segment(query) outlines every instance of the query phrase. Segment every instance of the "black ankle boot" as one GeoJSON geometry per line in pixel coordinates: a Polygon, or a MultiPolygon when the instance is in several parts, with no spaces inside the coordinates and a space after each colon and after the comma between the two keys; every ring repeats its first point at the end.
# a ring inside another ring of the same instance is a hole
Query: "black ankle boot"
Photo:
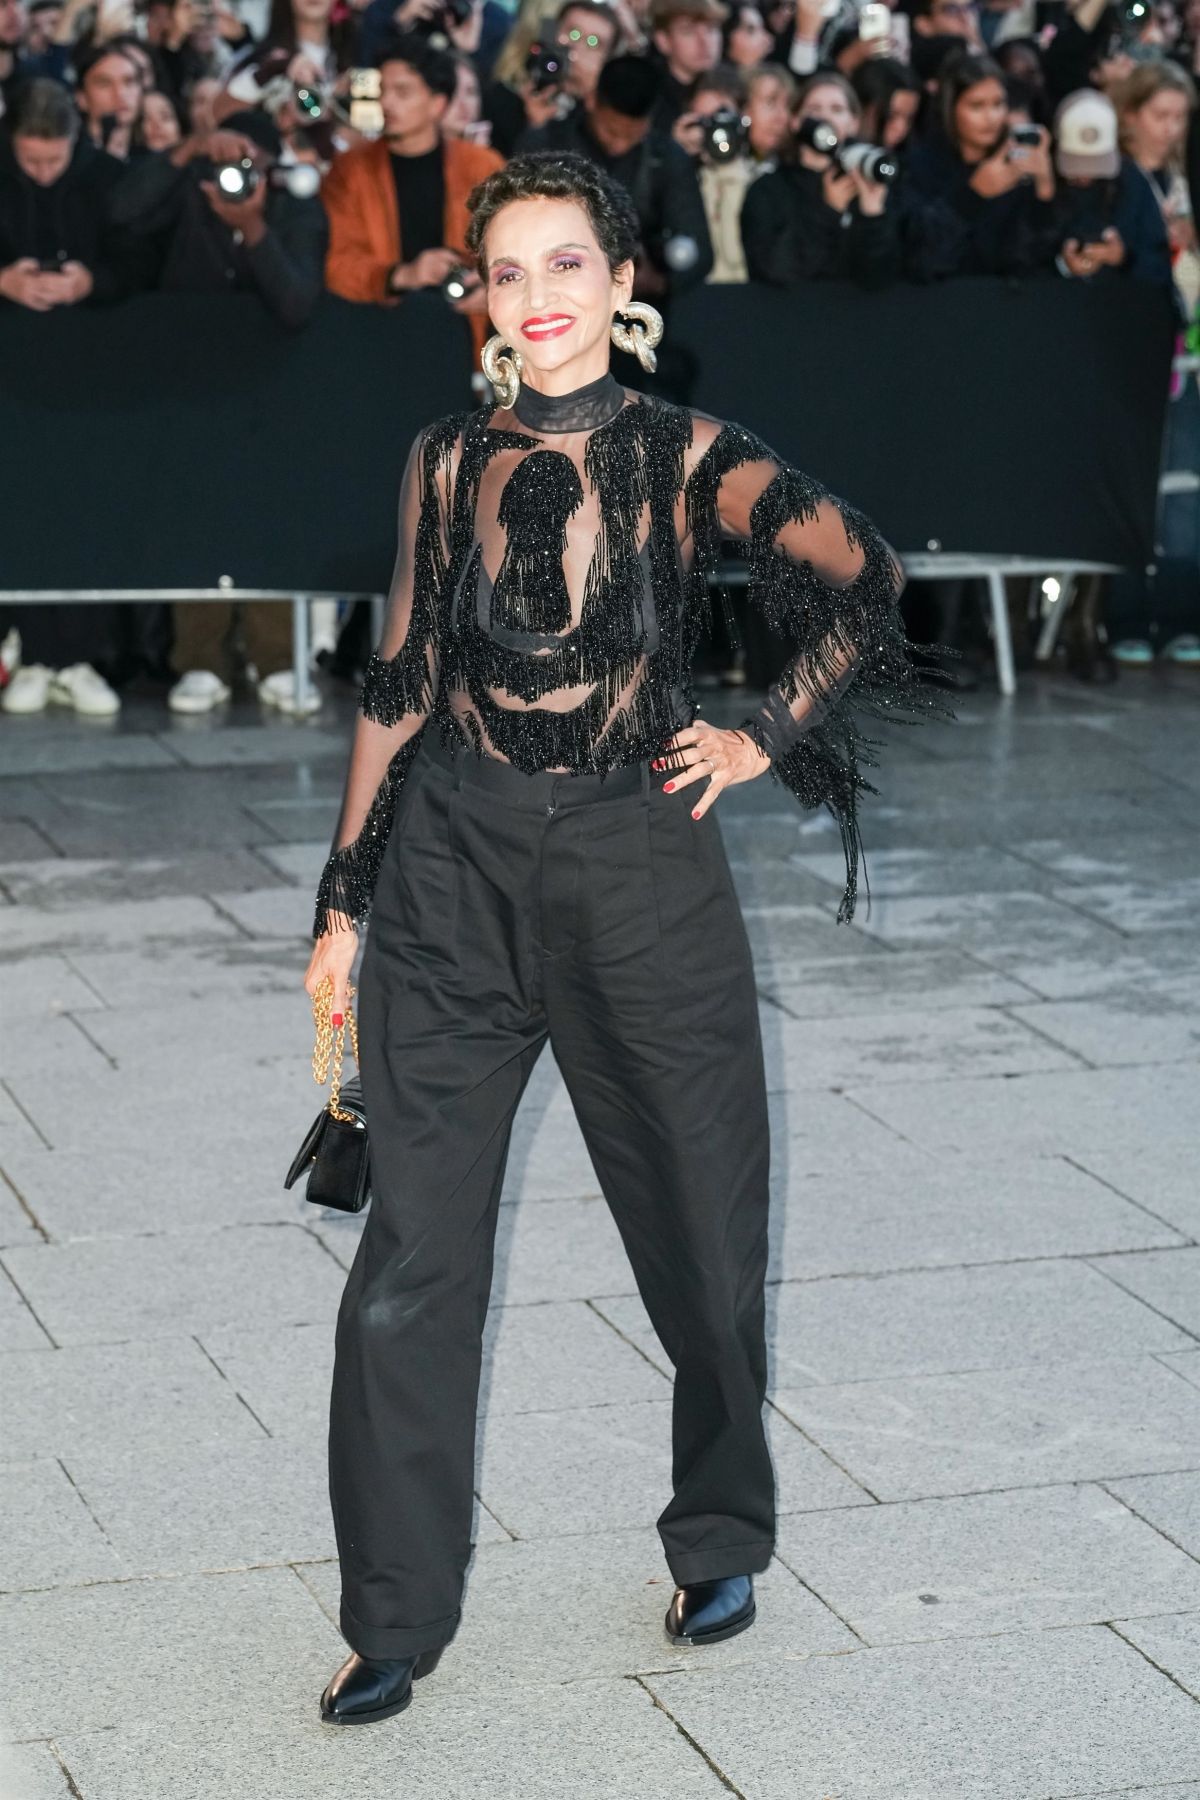
{"type": "Polygon", "coordinates": [[[756,1614],[752,1575],[740,1575],[704,1582],[693,1583],[678,1588],[665,1619],[666,1631],[672,1642],[678,1645],[698,1646],[732,1637],[750,1626],[756,1614]]]}
{"type": "Polygon", "coordinates": [[[331,1679],[320,1698],[320,1715],[324,1721],[339,1724],[365,1723],[386,1719],[404,1710],[412,1701],[412,1681],[434,1671],[442,1652],[440,1648],[415,1656],[391,1659],[366,1659],[354,1652],[331,1679]]]}

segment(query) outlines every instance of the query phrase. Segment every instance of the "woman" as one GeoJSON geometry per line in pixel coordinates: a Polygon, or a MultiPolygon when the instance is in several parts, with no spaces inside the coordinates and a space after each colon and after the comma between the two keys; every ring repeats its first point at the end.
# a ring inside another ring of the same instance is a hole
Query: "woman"
{"type": "Polygon", "coordinates": [[[739,427],[622,389],[609,372],[610,330],[647,353],[647,309],[630,307],[638,227],[629,197],[589,160],[548,152],[515,159],[473,190],[469,233],[497,330],[486,359],[502,404],[440,420],[420,433],[402,480],[398,553],[384,637],[367,673],[335,846],[320,883],[308,992],[330,980],[335,1015],[344,1009],[360,921],[371,918],[361,975],[363,1076],[375,1194],[339,1311],[330,1416],[330,1487],[342,1572],[341,1630],[354,1651],[321,1695],[322,1718],[347,1725],[398,1713],[457,1628],[470,1541],[477,1390],[497,1212],[513,1115],[540,1051],[550,1040],[651,1317],[675,1365],[673,1496],[657,1523],[677,1589],[666,1622],[674,1642],[708,1643],[745,1629],[754,1618],[753,1574],[768,1567],[774,1538],[774,1481],[762,1425],[769,1129],[752,963],[712,805],[725,789],[771,770],[806,804],[826,803],[840,821],[849,871],[839,917],[854,909],[861,742],[843,687],[875,708],[929,699],[911,680],[895,602],[902,575],[878,531],[739,427]],[[796,654],[756,715],[729,731],[697,718],[688,674],[722,533],[751,539],[752,599],[793,643],[796,654]]]}
{"type": "Polygon", "coordinates": [[[1055,183],[1048,131],[1038,126],[1036,144],[1024,145],[1012,139],[1004,76],[991,57],[961,52],[946,59],[939,85],[940,130],[911,148],[904,165],[904,199],[921,244],[938,246],[937,265],[929,273],[963,275],[1018,275],[1052,268],[1057,247],[1054,213],[1055,183]]]}
{"type": "Polygon", "coordinates": [[[722,60],[748,72],[763,63],[771,56],[774,46],[774,35],[768,30],[759,7],[739,1],[731,6],[722,29],[722,60]]]}
{"type": "Polygon", "coordinates": [[[1183,166],[1190,116],[1197,103],[1196,87],[1188,73],[1175,63],[1163,61],[1138,65],[1113,96],[1120,120],[1122,148],[1148,179],[1160,205],[1175,254],[1196,250],[1196,233],[1183,166]]]}
{"type": "Polygon", "coordinates": [[[863,139],[897,153],[911,141],[920,108],[922,93],[920,84],[909,66],[890,57],[866,62],[852,76],[852,85],[861,109],[860,130],[863,139]]]}
{"type": "MultiPolygon", "coordinates": [[[[748,188],[741,215],[742,236],[749,278],[785,288],[813,279],[848,279],[870,288],[881,287],[901,274],[901,250],[894,212],[889,208],[887,188],[856,170],[847,175],[829,155],[816,149],[801,136],[788,156],[748,188]]],[[[827,70],[811,78],[801,89],[796,118],[798,128],[811,119],[831,126],[842,144],[859,138],[860,103],[846,77],[827,70]]]]}

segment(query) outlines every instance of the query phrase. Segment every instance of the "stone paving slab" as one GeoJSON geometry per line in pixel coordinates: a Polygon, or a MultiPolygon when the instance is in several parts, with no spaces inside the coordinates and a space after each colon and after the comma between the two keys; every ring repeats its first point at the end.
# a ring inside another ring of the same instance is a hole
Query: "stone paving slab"
{"type": "Polygon", "coordinates": [[[122,1445],[134,1464],[141,1451],[164,1442],[185,1442],[199,1449],[260,1439],[264,1431],[198,1344],[189,1337],[157,1339],[151,1353],[143,1342],[17,1352],[7,1356],[0,1391],[0,1459],[23,1460],[107,1450],[122,1445]]]}
{"type": "Polygon", "coordinates": [[[1161,976],[1123,990],[1113,988],[1103,998],[1058,1002],[1047,1001],[1011,1006],[1008,1016],[1024,1022],[1095,1066],[1178,1062],[1200,1056],[1200,977],[1161,976]]]}
{"type": "Polygon", "coordinates": [[[0,1545],[0,1592],[76,1584],[114,1578],[125,1572],[120,1557],[60,1461],[44,1458],[38,1461],[4,1465],[3,1484],[9,1515],[0,1545]]]}
{"type": "MultiPolygon", "coordinates": [[[[939,896],[987,892],[1048,891],[1052,883],[1048,870],[1044,882],[1012,850],[981,844],[976,847],[936,851],[917,847],[883,849],[866,855],[865,862],[872,900],[924,893],[939,896]]],[[[838,851],[795,853],[789,861],[839,892],[844,883],[844,863],[838,851]]]]}
{"type": "Polygon", "coordinates": [[[849,957],[834,962],[788,962],[785,980],[760,977],[760,988],[791,1017],[804,1019],[869,1015],[898,1011],[1010,1005],[1030,1001],[1030,989],[962,952],[895,952],[885,956],[849,957]]]}
{"type": "Polygon", "coordinates": [[[1157,1617],[1122,1620],[1118,1627],[1120,1634],[1139,1649],[1157,1668],[1166,1672],[1195,1699],[1200,1700],[1200,1610],[1189,1613],[1165,1614],[1157,1617]]]}
{"type": "MultiPolygon", "coordinates": [[[[0,1270],[0,1350],[7,1351],[41,1350],[52,1346],[54,1341],[45,1325],[29,1305],[25,1297],[0,1270]]],[[[6,1233],[19,1248],[20,1241],[12,1230],[6,1233]]]]}
{"type": "Polygon", "coordinates": [[[8,1800],[67,1800],[70,1792],[62,1763],[49,1742],[35,1742],[22,1745],[0,1745],[0,1793],[8,1800]]]}
{"type": "MultiPolygon", "coordinates": [[[[841,1277],[775,1284],[768,1291],[768,1340],[772,1385],[778,1389],[869,1382],[887,1377],[1060,1363],[1066,1360],[1191,1347],[1188,1334],[1139,1303],[1129,1304],[1119,1289],[1095,1268],[1076,1260],[1051,1260],[841,1277]]],[[[648,1357],[666,1366],[639,1300],[629,1297],[596,1301],[597,1308],[648,1357]]]]}
{"type": "Polygon", "coordinates": [[[1098,1486],[1083,1484],[853,1508],[782,1519],[777,1554],[868,1644],[900,1643],[1133,1618],[1197,1605],[1200,1594],[1200,1563],[1098,1486]]]}
{"type": "Polygon", "coordinates": [[[1200,905],[1200,876],[1160,882],[1093,883],[1088,885],[1085,896],[1062,889],[1056,890],[1058,898],[1071,898],[1089,914],[1126,933],[1194,928],[1200,905]]]}
{"type": "Polygon", "coordinates": [[[978,959],[1021,982],[1042,998],[1053,1000],[1100,998],[1114,992],[1119,995],[1143,985],[1193,975],[1195,967],[1195,935],[1186,931],[1165,932],[1122,939],[1120,947],[1102,947],[1102,954],[1078,944],[1059,949],[1030,949],[1018,943],[977,943],[973,952],[978,959]]]}
{"type": "Polygon", "coordinates": [[[52,1018],[67,1012],[76,1013],[91,1012],[104,1006],[104,999],[65,958],[57,955],[34,956],[5,964],[4,973],[5,1010],[9,1017],[33,1022],[39,1019],[52,1018]]]}
{"type": "MultiPolygon", "coordinates": [[[[789,1090],[811,1086],[825,1088],[919,1081],[936,1085],[948,1079],[1022,1074],[1075,1067],[1078,1058],[994,1007],[964,1007],[951,1010],[894,1010],[867,1017],[825,1018],[782,1021],[775,1029],[789,1090]]],[[[771,1044],[765,1045],[769,1069],[772,1065],[771,1044]]]]}
{"type": "Polygon", "coordinates": [[[1076,1159],[1083,1168],[1156,1217],[1193,1239],[1200,1237],[1200,1183],[1196,1180],[1194,1151],[1182,1139],[1178,1142],[1131,1144],[1119,1148],[1110,1144],[1080,1150],[1076,1159]]]}
{"type": "MultiPolygon", "coordinates": [[[[773,1217],[771,1276],[790,1281],[839,1274],[883,1273],[893,1270],[1185,1245],[1189,1239],[1154,1213],[1124,1199],[1095,1176],[1061,1157],[1014,1158],[982,1168],[962,1156],[935,1156],[898,1142],[886,1159],[846,1182],[820,1174],[796,1173],[788,1179],[773,1217]]],[[[790,1146],[784,1143],[777,1154],[785,1162],[790,1146]]]]}
{"type": "Polygon", "coordinates": [[[271,886],[274,874],[253,851],[234,847],[182,851],[170,856],[139,856],[117,861],[101,858],[65,858],[0,866],[0,884],[17,904],[54,911],[100,903],[110,904],[172,895],[189,896],[215,888],[241,890],[271,886]]]}
{"type": "Polygon", "coordinates": [[[203,899],[173,895],[156,899],[130,900],[118,905],[97,904],[46,911],[14,907],[6,913],[0,951],[0,962],[32,952],[71,952],[147,945],[193,949],[199,941],[219,942],[236,935],[236,928],[203,899]]]}
{"type": "Polygon", "coordinates": [[[1126,1478],[1106,1483],[1109,1490],[1140,1517],[1148,1522],[1170,1542],[1200,1561],[1200,1470],[1185,1473],[1126,1478]]]}
{"type": "Polygon", "coordinates": [[[938,1375],[773,1391],[773,1403],[877,1498],[900,1500],[1077,1480],[1095,1480],[1200,1467],[1200,1392],[1150,1356],[938,1375]]]}
{"type": "Polygon", "coordinates": [[[92,952],[72,951],[68,962],[109,1006],[128,1009],[185,1007],[194,1001],[224,997],[227,1007],[232,996],[247,1003],[246,1011],[265,994],[301,994],[303,970],[298,970],[293,947],[271,945],[232,935],[213,945],[173,947],[169,958],[146,957],[135,948],[92,952]]]}
{"type": "Polygon", "coordinates": [[[189,1334],[202,1328],[235,1324],[247,1317],[283,1324],[333,1317],[345,1281],[339,1269],[316,1239],[299,1227],[279,1224],[238,1228],[201,1234],[176,1233],[157,1237],[85,1240],[5,1251],[3,1262],[56,1342],[65,1345],[142,1341],[189,1334]]]}
{"type": "Polygon", "coordinates": [[[1091,1627],[875,1649],[738,1667],[718,1674],[666,1674],[647,1678],[647,1684],[685,1731],[700,1741],[737,1792],[759,1800],[936,1800],[1056,1800],[1098,1787],[1112,1791],[1142,1783],[1187,1780],[1200,1759],[1200,1712],[1193,1701],[1106,1627],[1091,1627]]]}
{"type": "Polygon", "coordinates": [[[167,1732],[136,1724],[118,1731],[63,1738],[60,1749],[86,1800],[222,1800],[232,1792],[249,1791],[259,1800],[376,1800],[379,1795],[401,1791],[407,1800],[478,1800],[483,1793],[532,1800],[610,1800],[614,1794],[654,1795],[656,1800],[723,1800],[729,1789],[639,1684],[622,1680],[523,1690],[499,1714],[487,1698],[435,1695],[436,1673],[418,1686],[412,1706],[399,1717],[353,1735],[317,1721],[315,1697],[331,1670],[312,1676],[303,1692],[296,1681],[290,1707],[264,1704],[262,1716],[234,1735],[193,1724],[167,1732]]]}
{"type": "Polygon", "coordinates": [[[1102,1266],[1105,1273],[1162,1315],[1173,1320],[1196,1338],[1200,1338],[1200,1246],[1169,1251],[1139,1252],[1105,1258],[1102,1266]]]}

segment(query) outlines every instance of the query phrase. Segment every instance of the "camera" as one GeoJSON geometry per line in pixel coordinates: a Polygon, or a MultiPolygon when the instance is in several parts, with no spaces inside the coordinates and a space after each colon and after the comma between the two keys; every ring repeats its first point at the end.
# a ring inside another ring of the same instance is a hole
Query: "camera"
{"type": "Polygon", "coordinates": [[[890,153],[879,146],[861,142],[842,143],[833,127],[822,121],[810,118],[802,121],[796,133],[798,142],[819,153],[828,156],[844,174],[859,174],[869,181],[887,186],[894,182],[899,174],[898,164],[890,153]]]}
{"type": "Polygon", "coordinates": [[[721,108],[701,119],[699,153],[707,163],[716,164],[732,160],[744,151],[747,143],[748,121],[734,109],[721,108]]]}
{"type": "Polygon", "coordinates": [[[525,70],[533,93],[543,93],[562,86],[566,76],[569,59],[569,51],[556,43],[537,41],[531,45],[526,57],[525,70]]]}
{"type": "Polygon", "coordinates": [[[247,200],[260,184],[261,177],[253,161],[248,156],[232,161],[214,164],[212,178],[224,199],[239,203],[247,200]]]}
{"type": "Polygon", "coordinates": [[[458,301],[465,297],[468,290],[470,273],[465,265],[455,264],[441,283],[441,292],[448,302],[458,301]]]}

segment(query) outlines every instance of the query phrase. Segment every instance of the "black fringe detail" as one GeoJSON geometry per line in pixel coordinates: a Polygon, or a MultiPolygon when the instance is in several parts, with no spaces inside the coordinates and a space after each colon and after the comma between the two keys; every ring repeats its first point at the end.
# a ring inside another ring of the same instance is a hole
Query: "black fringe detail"
{"type": "Polygon", "coordinates": [[[528,632],[561,632],[569,625],[571,606],[563,570],[568,520],[583,505],[583,490],[574,463],[559,452],[533,450],[515,467],[501,494],[497,517],[506,534],[506,547],[493,589],[491,621],[507,629],[528,632]]]}
{"type": "Polygon", "coordinates": [[[390,832],[396,801],[417,751],[425,727],[405,742],[390,762],[368,812],[362,831],[352,844],[336,851],[328,858],[318,884],[313,932],[314,939],[331,930],[343,930],[342,916],[358,928],[366,919],[390,832]]]}
{"type": "MultiPolygon", "coordinates": [[[[861,513],[785,463],[751,509],[751,536],[741,544],[750,564],[749,598],[773,630],[795,647],[794,656],[775,683],[763,708],[742,725],[772,762],[770,773],[806,807],[826,806],[839,825],[847,879],[837,912],[838,923],[850,922],[855,912],[863,850],[859,818],[859,796],[879,791],[862,775],[863,767],[877,767],[878,741],[864,732],[863,719],[892,719],[909,724],[927,716],[952,717],[949,707],[928,685],[910,654],[920,649],[907,638],[897,602],[906,580],[896,558],[874,525],[861,513]],[[822,581],[808,562],[794,562],[775,546],[776,535],[791,521],[815,520],[822,504],[836,507],[851,547],[862,550],[864,564],[852,582],[839,588],[822,581]],[[788,706],[803,697],[811,703],[802,721],[793,720],[788,706]]],[[[782,460],[742,427],[725,426],[698,466],[689,484],[689,516],[700,569],[716,572],[720,540],[716,493],[725,474],[746,460],[782,460]]]]}

